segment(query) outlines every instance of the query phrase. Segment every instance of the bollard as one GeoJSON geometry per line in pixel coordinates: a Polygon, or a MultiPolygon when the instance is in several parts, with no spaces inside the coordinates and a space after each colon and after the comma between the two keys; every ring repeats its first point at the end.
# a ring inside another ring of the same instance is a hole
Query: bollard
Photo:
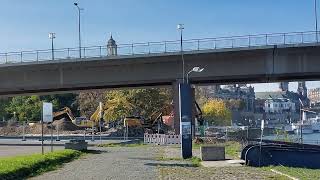
{"type": "Polygon", "coordinates": [[[92,137],[91,141],[95,141],[94,138],[94,123],[92,121],[92,137]]]}
{"type": "Polygon", "coordinates": [[[22,141],[26,141],[25,134],[25,120],[23,123],[23,136],[22,141]]]}
{"type": "Polygon", "coordinates": [[[56,141],[60,141],[59,134],[59,125],[57,124],[56,126],[57,130],[57,134],[56,141]]]}
{"type": "Polygon", "coordinates": [[[50,141],[51,147],[51,152],[53,152],[53,125],[51,121],[51,143],[50,141]]]}

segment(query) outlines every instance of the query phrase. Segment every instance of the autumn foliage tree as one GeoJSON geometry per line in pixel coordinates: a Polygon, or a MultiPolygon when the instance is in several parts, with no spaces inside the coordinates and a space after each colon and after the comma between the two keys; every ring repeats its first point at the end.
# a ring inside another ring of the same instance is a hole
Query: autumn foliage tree
{"type": "Polygon", "coordinates": [[[211,125],[223,126],[224,125],[230,125],[231,123],[231,112],[227,107],[225,102],[221,100],[217,99],[208,99],[204,104],[202,108],[204,117],[211,125]]]}

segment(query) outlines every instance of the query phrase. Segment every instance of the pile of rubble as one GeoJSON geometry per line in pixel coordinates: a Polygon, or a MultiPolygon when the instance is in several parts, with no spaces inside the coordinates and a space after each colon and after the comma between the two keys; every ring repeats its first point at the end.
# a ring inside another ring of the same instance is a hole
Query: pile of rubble
{"type": "Polygon", "coordinates": [[[55,130],[59,129],[57,130],[61,131],[74,131],[82,129],[76,125],[69,120],[67,120],[64,118],[63,118],[59,120],[56,120],[52,123],[55,130]]]}

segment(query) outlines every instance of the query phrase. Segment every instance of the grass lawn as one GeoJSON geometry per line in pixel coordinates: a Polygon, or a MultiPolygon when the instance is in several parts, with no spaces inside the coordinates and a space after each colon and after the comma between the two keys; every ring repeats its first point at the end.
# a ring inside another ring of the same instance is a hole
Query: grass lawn
{"type": "Polygon", "coordinates": [[[297,168],[290,167],[278,166],[272,166],[268,167],[263,167],[263,169],[270,171],[272,169],[290,176],[297,178],[301,180],[313,180],[320,179],[320,171],[319,169],[315,169],[297,168]]]}
{"type": "Polygon", "coordinates": [[[26,156],[20,156],[4,158],[0,158],[0,180],[13,180],[26,179],[26,177],[34,176],[47,171],[54,170],[62,164],[68,162],[81,156],[82,152],[73,150],[63,150],[54,152],[50,153],[47,153],[43,155],[39,154],[30,155],[26,156]]]}
{"type": "Polygon", "coordinates": [[[143,141],[137,141],[139,142],[127,143],[128,142],[124,143],[112,143],[102,144],[96,145],[99,147],[137,147],[144,146],[148,146],[146,143],[145,145],[143,141]]]}

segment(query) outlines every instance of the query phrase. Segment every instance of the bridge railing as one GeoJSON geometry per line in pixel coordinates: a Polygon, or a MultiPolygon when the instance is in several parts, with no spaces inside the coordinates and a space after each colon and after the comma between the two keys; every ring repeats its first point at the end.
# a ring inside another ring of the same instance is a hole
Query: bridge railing
{"type": "MultiPolygon", "coordinates": [[[[297,44],[318,43],[320,40],[320,32],[310,31],[305,32],[278,33],[266,34],[261,34],[241,36],[211,38],[195,39],[183,40],[183,51],[196,51],[216,49],[223,49],[247,47],[255,47],[273,45],[284,45],[297,44]]],[[[180,39],[175,41],[149,42],[143,43],[121,44],[117,46],[118,55],[128,55],[151,54],[163,53],[178,52],[180,51],[180,39]]],[[[24,51],[18,52],[0,53],[0,64],[21,63],[43,61],[52,61],[52,52],[51,48],[46,50],[24,51]]],[[[79,48],[68,48],[54,49],[54,60],[68,59],[73,60],[79,60],[79,48]]],[[[82,58],[103,57],[107,56],[107,46],[91,46],[89,47],[81,47],[82,58]]]]}

